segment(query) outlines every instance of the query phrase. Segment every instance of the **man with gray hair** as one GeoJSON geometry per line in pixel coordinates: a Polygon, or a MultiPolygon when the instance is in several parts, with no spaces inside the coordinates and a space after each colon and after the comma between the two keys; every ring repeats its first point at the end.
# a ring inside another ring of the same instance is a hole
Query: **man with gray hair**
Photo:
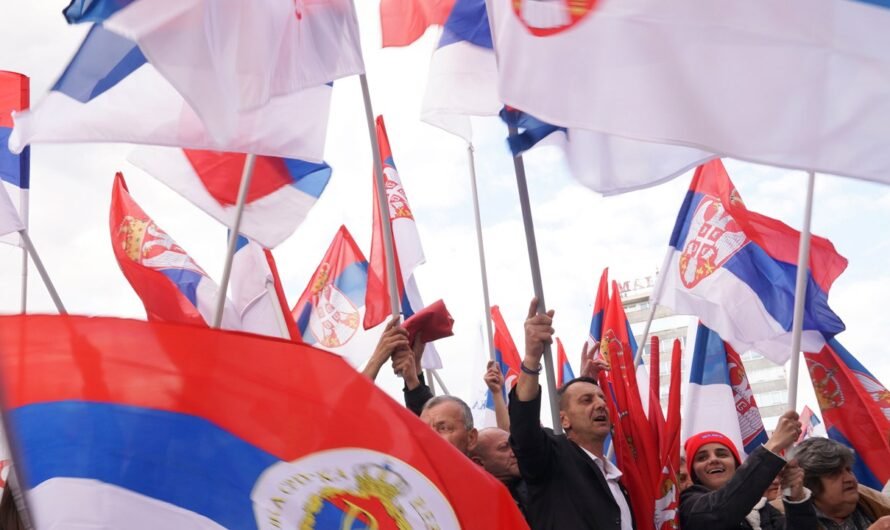
{"type": "Polygon", "coordinates": [[[472,414],[468,405],[459,398],[447,395],[441,395],[429,399],[424,405],[420,415],[420,420],[427,424],[443,438],[465,455],[469,457],[471,452],[476,446],[478,434],[474,427],[472,414]]]}
{"type": "MultiPolygon", "coordinates": [[[[859,484],[852,470],[855,458],[853,450],[832,439],[814,437],[805,440],[790,451],[789,460],[796,460],[804,472],[804,486],[812,491],[813,499],[820,526],[826,530],[869,530],[890,529],[890,506],[880,493],[859,484]]],[[[793,516],[787,513],[789,527],[794,527],[793,516]]]]}

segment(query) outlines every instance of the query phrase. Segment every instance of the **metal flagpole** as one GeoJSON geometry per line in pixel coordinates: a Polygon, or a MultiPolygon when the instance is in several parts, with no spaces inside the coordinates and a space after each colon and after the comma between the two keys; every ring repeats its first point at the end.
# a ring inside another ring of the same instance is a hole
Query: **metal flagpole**
{"type": "Polygon", "coordinates": [[[226,259],[218,293],[212,327],[216,329],[220,327],[224,309],[234,254],[238,239],[242,215],[256,160],[256,155],[251,153],[246,156],[237,199],[235,217],[233,225],[229,227],[230,231],[226,259]]]}
{"type": "MultiPolygon", "coordinates": [[[[21,313],[25,314],[27,311],[28,269],[28,252],[24,245],[24,241],[22,238],[22,254],[21,277],[22,281],[21,286],[21,298],[20,305],[21,313]]],[[[28,192],[24,189],[20,189],[20,195],[19,202],[21,218],[26,229],[28,228],[29,209],[28,208],[28,192]]]]}
{"type": "Polygon", "coordinates": [[[362,91],[367,124],[371,143],[373,162],[374,166],[375,190],[382,223],[385,255],[387,268],[387,278],[391,303],[391,312],[393,317],[399,317],[400,311],[399,297],[397,288],[391,220],[389,214],[389,206],[386,196],[382,160],[380,154],[379,145],[366,74],[359,74],[362,91]]]}
{"type": "Polygon", "coordinates": [[[428,386],[430,389],[432,395],[435,396],[437,395],[436,388],[435,378],[433,375],[434,371],[430,369],[426,369],[426,378],[428,382],[428,386]]]}
{"type": "Polygon", "coordinates": [[[791,355],[790,371],[788,393],[788,403],[791,410],[796,410],[800,348],[803,323],[803,315],[806,293],[811,238],[810,236],[815,176],[814,171],[809,171],[808,176],[804,220],[800,236],[797,273],[796,277],[795,300],[793,319],[791,355]]]}
{"type": "Polygon", "coordinates": [[[467,148],[474,213],[482,286],[488,347],[490,360],[496,360],[493,338],[490,304],[482,230],[476,178],[474,150],[472,143],[468,142],[467,148]]]}
{"type": "MultiPolygon", "coordinates": [[[[513,157],[514,165],[527,244],[533,284],[535,293],[538,303],[537,309],[540,314],[546,312],[539,262],[526,180],[524,165],[521,154],[513,157]]],[[[555,377],[551,348],[549,344],[545,344],[543,356],[545,371],[545,377],[550,398],[549,400],[554,433],[558,434],[562,433],[557,400],[555,377]]],[[[510,137],[516,136],[518,132],[515,126],[508,127],[510,137]]]]}
{"type": "Polygon", "coordinates": [[[68,314],[53,284],[50,279],[48,274],[25,228],[19,231],[22,242],[30,255],[38,272],[40,275],[59,313],[63,315],[68,314]]]}
{"type": "MultiPolygon", "coordinates": [[[[660,299],[663,286],[662,278],[657,278],[656,283],[656,287],[649,299],[650,303],[650,310],[639,344],[634,360],[634,366],[637,367],[642,363],[642,356],[644,348],[657,307],[658,300],[660,299]]],[[[661,268],[658,272],[659,276],[667,270],[675,250],[674,247],[669,245],[661,268]]]]}
{"type": "Polygon", "coordinates": [[[433,370],[430,370],[434,379],[442,389],[443,395],[451,395],[437,371],[433,370]]]}

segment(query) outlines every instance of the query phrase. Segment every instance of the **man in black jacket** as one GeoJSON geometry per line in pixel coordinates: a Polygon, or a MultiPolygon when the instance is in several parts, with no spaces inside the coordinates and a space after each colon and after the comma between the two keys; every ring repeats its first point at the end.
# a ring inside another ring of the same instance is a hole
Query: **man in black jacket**
{"type": "Polygon", "coordinates": [[[620,482],[621,472],[604,457],[604,442],[612,427],[604,394],[596,383],[595,377],[604,364],[584,357],[581,376],[567,383],[559,392],[561,424],[566,434],[558,435],[540,425],[541,390],[538,381],[544,344],[551,342],[553,334],[552,321],[553,311],[536,315],[537,300],[533,299],[525,322],[526,346],[520,375],[509,402],[511,442],[523,479],[527,482],[529,499],[527,513],[531,527],[536,530],[557,529],[632,530],[634,526],[629,499],[620,482]]]}

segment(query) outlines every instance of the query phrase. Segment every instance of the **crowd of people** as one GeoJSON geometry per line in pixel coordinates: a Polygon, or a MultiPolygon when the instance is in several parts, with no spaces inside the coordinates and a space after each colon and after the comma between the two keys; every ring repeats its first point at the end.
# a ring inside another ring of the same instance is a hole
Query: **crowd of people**
{"type": "MultiPolygon", "coordinates": [[[[559,414],[563,435],[540,425],[542,356],[546,345],[553,341],[553,311],[537,313],[537,300],[532,300],[525,323],[525,348],[520,374],[506,400],[503,396],[504,379],[496,363],[490,362],[483,378],[494,396],[497,426],[476,430],[469,405],[455,396],[434,396],[422,377],[421,362],[424,344],[418,335],[410,345],[407,332],[394,319],[386,327],[364,373],[373,380],[387,361],[403,379],[405,404],[452,446],[505,485],[533,530],[609,529],[620,530],[654,528],[654,521],[634,521],[631,499],[622,483],[622,471],[605,456],[604,445],[613,428],[606,396],[597,383],[599,371],[609,368],[606,362],[584,349],[580,376],[558,388],[559,414]]],[[[697,433],[686,440],[677,482],[681,490],[679,507],[680,527],[686,530],[748,529],[753,530],[869,530],[890,529],[890,497],[858,484],[852,471],[856,455],[847,446],[826,438],[811,437],[795,445],[802,429],[797,413],[789,411],[782,416],[768,441],[748,455],[744,463],[734,442],[723,433],[711,431],[697,433]]]]}

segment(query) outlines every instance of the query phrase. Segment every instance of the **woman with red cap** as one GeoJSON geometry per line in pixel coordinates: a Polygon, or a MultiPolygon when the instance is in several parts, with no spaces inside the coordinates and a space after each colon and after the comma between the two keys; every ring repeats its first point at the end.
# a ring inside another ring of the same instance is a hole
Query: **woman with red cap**
{"type": "Polygon", "coordinates": [[[768,504],[764,494],[778,475],[785,490],[783,501],[786,511],[796,513],[795,521],[801,522],[800,529],[816,528],[817,522],[809,490],[803,487],[803,471],[793,462],[789,464],[779,455],[796,441],[801,429],[796,412],[788,411],[780,419],[776,429],[766,443],[752,452],[743,465],[734,443],[725,435],[712,431],[703,432],[689,438],[685,446],[688,472],[694,484],[682,492],[680,503],[681,527],[685,530],[706,530],[741,529],[764,530],[790,529],[780,511],[768,504]]]}

